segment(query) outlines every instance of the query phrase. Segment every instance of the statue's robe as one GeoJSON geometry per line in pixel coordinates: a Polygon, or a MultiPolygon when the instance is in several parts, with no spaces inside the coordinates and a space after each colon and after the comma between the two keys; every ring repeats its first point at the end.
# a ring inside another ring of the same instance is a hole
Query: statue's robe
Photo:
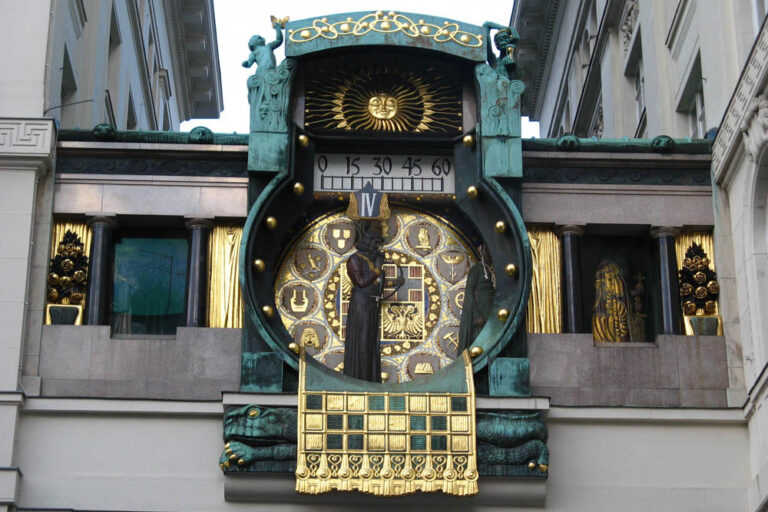
{"type": "Polygon", "coordinates": [[[381,382],[381,368],[378,311],[378,304],[376,300],[379,290],[377,279],[380,273],[369,259],[358,252],[350,256],[346,263],[347,272],[352,283],[352,288],[346,321],[346,332],[343,373],[348,376],[372,382],[381,382]]]}
{"type": "Polygon", "coordinates": [[[495,291],[492,279],[491,270],[484,272],[483,265],[479,262],[471,267],[466,279],[463,305],[460,322],[458,354],[471,345],[492,312],[493,301],[495,297],[495,291]]]}

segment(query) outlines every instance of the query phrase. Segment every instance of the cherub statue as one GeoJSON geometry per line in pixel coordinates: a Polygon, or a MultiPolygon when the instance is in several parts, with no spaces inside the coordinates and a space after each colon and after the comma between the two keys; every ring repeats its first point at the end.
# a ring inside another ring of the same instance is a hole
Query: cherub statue
{"type": "Polygon", "coordinates": [[[494,44],[499,52],[498,59],[493,53],[489,45],[488,50],[488,62],[498,73],[511,79],[516,68],[515,51],[520,38],[518,33],[514,28],[505,26],[491,22],[486,22],[482,25],[487,29],[487,33],[490,34],[490,30],[494,29],[498,30],[494,36],[494,44]]]}
{"type": "Polygon", "coordinates": [[[290,19],[287,17],[279,19],[271,15],[272,26],[276,31],[276,40],[267,44],[262,36],[256,35],[252,36],[248,42],[248,46],[251,52],[247,60],[242,63],[243,67],[250,68],[255,62],[257,66],[257,72],[263,72],[276,68],[276,61],[273,51],[283,43],[283,35],[282,30],[290,19]]]}

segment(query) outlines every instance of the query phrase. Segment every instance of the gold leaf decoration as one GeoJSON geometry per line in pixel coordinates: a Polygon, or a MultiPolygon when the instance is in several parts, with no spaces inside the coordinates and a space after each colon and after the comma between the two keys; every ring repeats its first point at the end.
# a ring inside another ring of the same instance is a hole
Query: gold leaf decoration
{"type": "Polygon", "coordinates": [[[442,65],[439,69],[427,60],[375,53],[366,55],[365,59],[354,57],[326,59],[311,64],[308,74],[305,110],[305,127],[313,131],[322,132],[354,131],[396,134],[405,133],[459,134],[461,130],[461,97],[457,70],[442,65]]]}

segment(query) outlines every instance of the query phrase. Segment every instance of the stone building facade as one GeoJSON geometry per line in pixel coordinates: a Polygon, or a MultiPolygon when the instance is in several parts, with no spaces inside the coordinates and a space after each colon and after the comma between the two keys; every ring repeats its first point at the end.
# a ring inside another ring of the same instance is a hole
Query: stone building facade
{"type": "Polygon", "coordinates": [[[542,136],[557,136],[569,133],[584,137],[652,137],[662,134],[678,137],[703,138],[709,130],[718,127],[738,77],[765,16],[763,1],[741,0],[729,2],[641,0],[582,0],[574,2],[553,1],[518,1],[513,8],[511,23],[521,34],[519,53],[523,77],[529,87],[523,111],[540,123],[542,136]]]}
{"type": "MultiPolygon", "coordinates": [[[[8,510],[292,510],[441,507],[446,509],[605,510],[620,507],[629,510],[762,510],[765,492],[760,483],[766,454],[761,404],[765,396],[764,348],[743,341],[760,327],[759,304],[761,206],[737,198],[760,196],[759,173],[763,145],[760,101],[740,101],[738,93],[728,109],[735,118],[715,143],[678,139],[603,141],[572,137],[521,141],[522,167],[517,200],[532,242],[536,271],[525,336],[530,367],[530,397],[509,397],[478,390],[478,410],[546,410],[551,463],[547,479],[481,477],[476,498],[450,498],[437,494],[381,499],[356,494],[296,495],[294,473],[225,476],[217,465],[222,448],[222,419],[227,409],[252,403],[268,406],[296,406],[296,393],[251,393],[241,387],[242,310],[231,285],[249,201],[248,136],[123,130],[121,120],[115,133],[87,129],[57,131],[55,123],[31,109],[0,120],[0,225],[4,228],[1,279],[8,284],[0,308],[0,506],[8,510]],[[620,255],[645,287],[645,334],[628,343],[597,342],[591,329],[596,271],[605,255],[620,255]],[[715,226],[715,257],[723,291],[719,305],[726,336],[684,336],[677,290],[673,287],[679,266],[674,251],[710,237],[715,226]],[[47,325],[49,264],[68,225],[89,244],[89,281],[83,325],[47,325]],[[149,273],[148,263],[171,263],[167,323],[150,323],[141,312],[128,319],[114,290],[149,273]],[[115,272],[121,257],[143,252],[133,263],[134,274],[115,272]],[[731,175],[735,178],[710,183],[711,167],[731,175]],[[173,250],[159,249],[157,240],[169,240],[173,250]],[[736,247],[730,260],[731,240],[750,240],[736,247]],[[742,270],[740,254],[755,255],[742,270]]],[[[765,88],[762,38],[751,51],[743,96],[749,99],[765,88]]]]}

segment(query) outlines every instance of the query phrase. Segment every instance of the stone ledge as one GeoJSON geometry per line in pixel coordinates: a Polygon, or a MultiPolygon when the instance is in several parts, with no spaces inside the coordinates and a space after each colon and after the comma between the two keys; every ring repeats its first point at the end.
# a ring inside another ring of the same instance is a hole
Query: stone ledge
{"type": "Polygon", "coordinates": [[[240,371],[241,329],[177,328],[177,336],[111,338],[109,326],[60,326],[46,325],[43,329],[40,360],[41,393],[43,397],[119,398],[181,400],[220,400],[222,390],[239,390],[240,371]]]}
{"type": "MultiPolygon", "coordinates": [[[[226,476],[224,487],[225,500],[231,502],[290,503],[293,511],[302,505],[311,510],[319,506],[334,506],[338,510],[359,510],[382,505],[381,498],[357,492],[334,492],[318,495],[307,495],[295,493],[295,476],[291,473],[242,473],[226,476]]],[[[546,497],[546,478],[523,478],[479,477],[479,495],[464,498],[446,495],[441,493],[421,493],[400,497],[390,497],[386,499],[387,507],[422,506],[424,509],[438,507],[442,510],[469,510],[475,507],[513,507],[517,506],[540,507],[544,506],[546,497]]]]}
{"type": "Polygon", "coordinates": [[[531,387],[534,395],[551,397],[552,406],[604,406],[714,408],[728,407],[727,392],[729,385],[725,338],[715,336],[658,336],[654,343],[624,343],[610,344],[594,343],[591,334],[528,334],[528,342],[531,365],[531,387]]]}

